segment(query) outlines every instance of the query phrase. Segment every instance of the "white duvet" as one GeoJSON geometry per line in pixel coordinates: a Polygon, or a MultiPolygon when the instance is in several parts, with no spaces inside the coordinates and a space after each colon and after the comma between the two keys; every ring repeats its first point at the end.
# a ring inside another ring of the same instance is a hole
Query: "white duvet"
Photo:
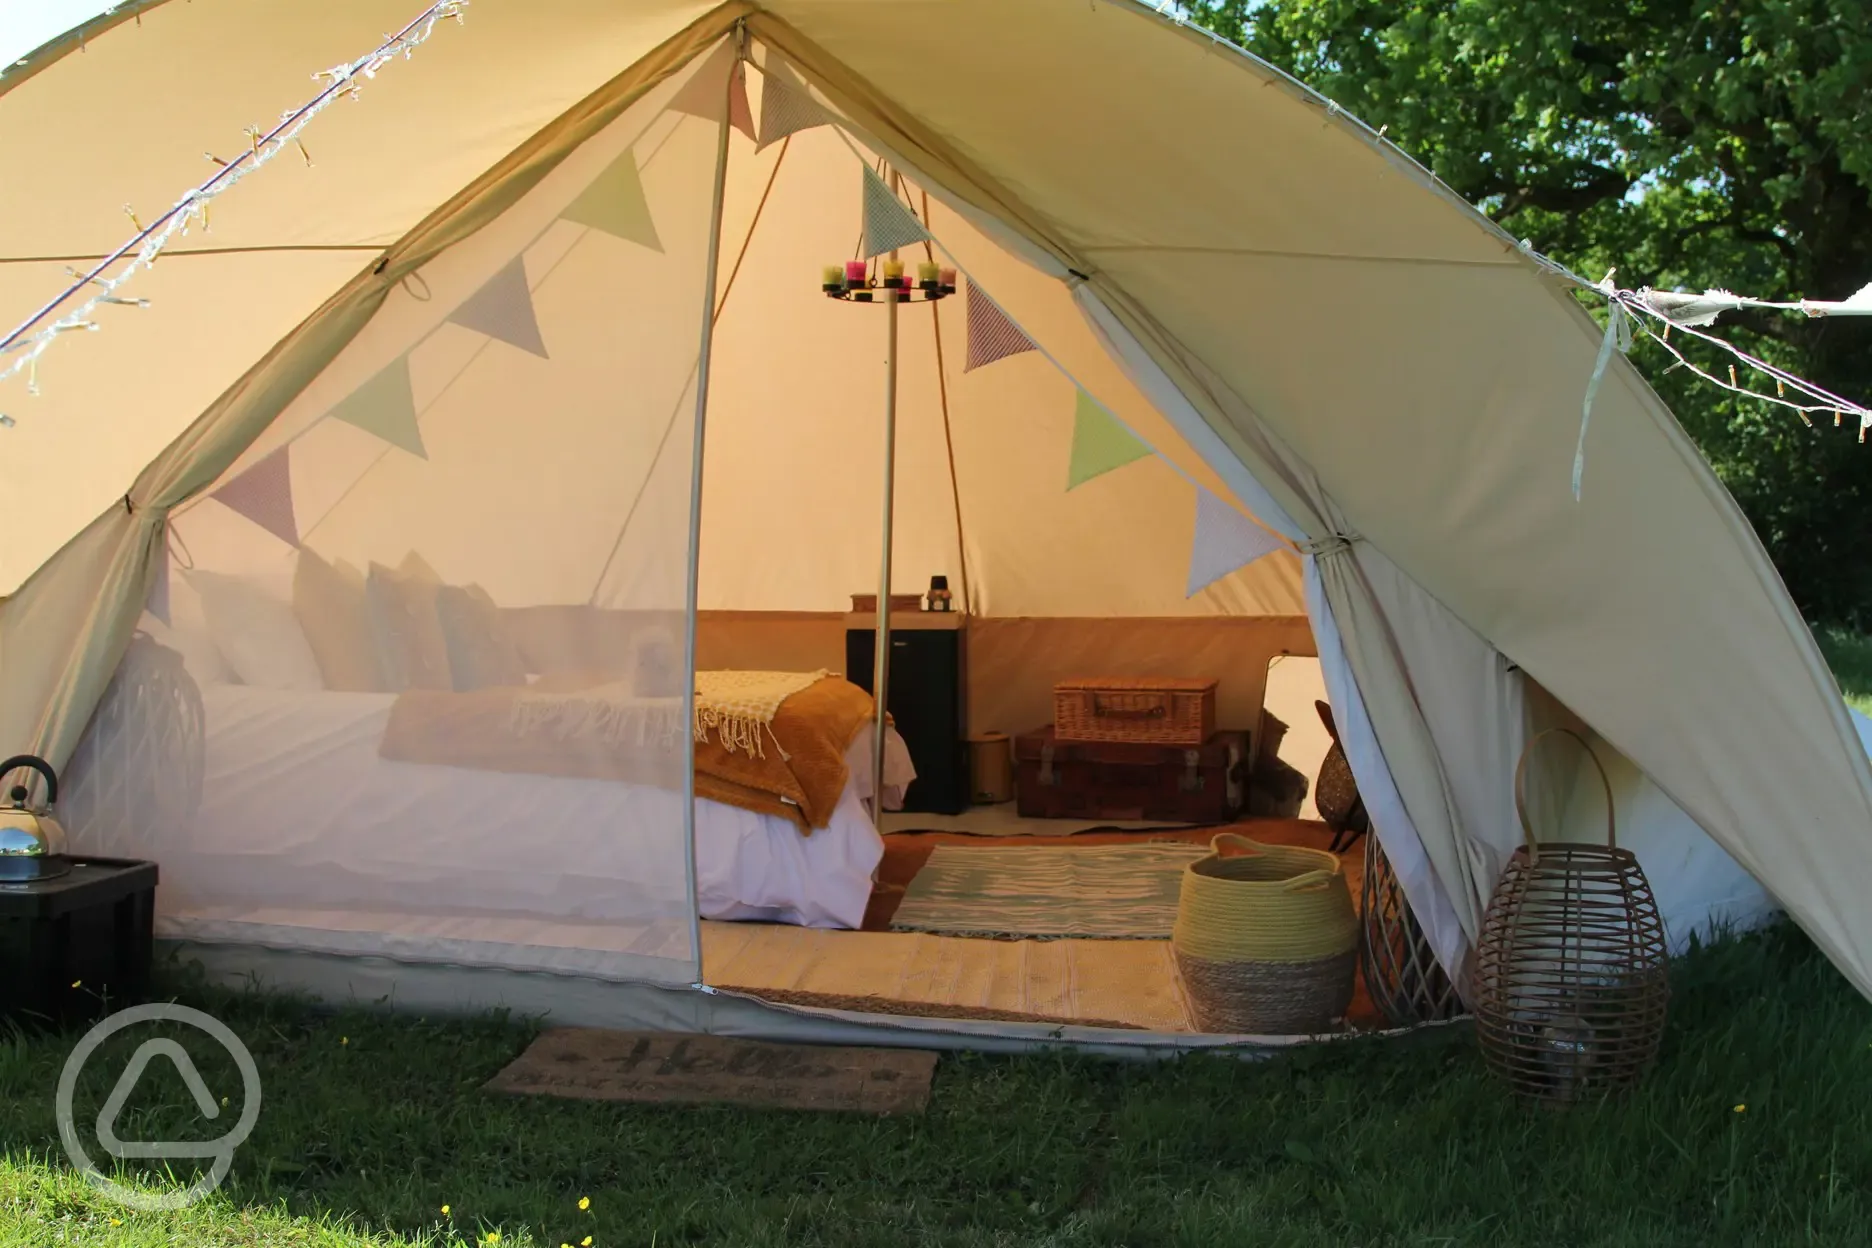
{"type": "MultiPolygon", "coordinates": [[[[412,933],[432,929],[511,940],[531,929],[685,927],[689,906],[680,790],[653,786],[386,761],[377,752],[395,695],[290,691],[211,683],[202,686],[206,726],[205,767],[199,805],[186,820],[101,819],[86,834],[85,852],[155,859],[162,869],[159,922],[177,934],[200,931],[204,923],[295,915],[294,922],[383,928],[389,915],[412,933]],[[352,919],[313,918],[343,912],[352,919]]],[[[883,845],[862,801],[869,798],[871,734],[861,731],[847,754],[851,777],[828,827],[804,836],[792,822],[704,800],[695,801],[696,895],[702,917],[763,920],[826,928],[856,928],[861,922],[883,845]]],[[[886,807],[898,806],[914,772],[902,740],[892,730],[886,739],[886,807]]]]}

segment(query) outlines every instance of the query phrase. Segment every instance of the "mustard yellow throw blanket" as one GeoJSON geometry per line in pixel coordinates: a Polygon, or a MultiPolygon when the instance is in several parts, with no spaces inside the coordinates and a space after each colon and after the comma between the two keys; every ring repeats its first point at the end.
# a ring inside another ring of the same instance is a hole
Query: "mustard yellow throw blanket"
{"type": "MultiPolygon", "coordinates": [[[[633,697],[604,677],[568,676],[543,679],[531,687],[456,692],[409,690],[397,696],[378,753],[388,760],[491,770],[668,785],[681,744],[683,699],[633,697]]],[[[693,721],[697,796],[794,821],[805,833],[826,825],[849,778],[843,755],[873,711],[871,696],[847,681],[824,673],[704,672],[697,675],[698,696],[693,721]]]]}

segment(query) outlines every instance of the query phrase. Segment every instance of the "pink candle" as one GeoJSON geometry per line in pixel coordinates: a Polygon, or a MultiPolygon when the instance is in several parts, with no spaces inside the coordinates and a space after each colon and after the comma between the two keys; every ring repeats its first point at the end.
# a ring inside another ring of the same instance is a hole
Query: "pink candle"
{"type": "Polygon", "coordinates": [[[955,287],[957,280],[957,270],[952,267],[946,267],[941,269],[940,274],[940,281],[943,286],[948,287],[955,287]]]}
{"type": "Polygon", "coordinates": [[[866,280],[866,262],[862,260],[854,260],[845,262],[844,270],[847,283],[853,285],[864,285],[866,280]]]}

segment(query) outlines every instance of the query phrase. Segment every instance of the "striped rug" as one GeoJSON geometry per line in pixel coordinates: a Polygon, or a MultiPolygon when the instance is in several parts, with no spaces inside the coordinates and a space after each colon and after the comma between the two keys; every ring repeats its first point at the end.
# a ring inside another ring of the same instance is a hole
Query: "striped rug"
{"type": "Polygon", "coordinates": [[[1016,847],[939,845],[908,886],[891,924],[893,930],[998,938],[1064,938],[1168,940],[1175,919],[1181,878],[1185,866],[1210,852],[1206,846],[1174,843],[1148,843],[1139,845],[1016,847]]]}

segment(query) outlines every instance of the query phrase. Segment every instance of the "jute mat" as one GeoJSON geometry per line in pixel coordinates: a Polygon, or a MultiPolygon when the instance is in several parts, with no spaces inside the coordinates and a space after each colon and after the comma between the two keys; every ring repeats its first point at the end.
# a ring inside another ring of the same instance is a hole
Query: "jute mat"
{"type": "Polygon", "coordinates": [[[1192,1031],[1188,1007],[1167,941],[1065,939],[1041,941],[984,940],[905,933],[816,930],[779,925],[703,921],[703,972],[707,982],[776,1001],[924,1017],[1069,1023],[1174,1032],[1192,1031]]]}
{"type": "Polygon", "coordinates": [[[921,1113],[927,1106],[937,1054],[918,1050],[782,1044],[703,1035],[622,1032],[571,1028],[546,1031],[485,1086],[490,1091],[596,1100],[653,1103],[724,1104],[756,1108],[838,1111],[888,1115],[921,1113]]]}
{"type": "Polygon", "coordinates": [[[1141,1030],[1140,1024],[1115,1020],[1042,1014],[989,1007],[925,1001],[902,1001],[871,994],[852,995],[754,986],[721,984],[719,990],[750,995],[777,1004],[905,1017],[921,1017],[970,1021],[997,1021],[1141,1030]]]}
{"type": "Polygon", "coordinates": [[[1020,938],[1169,939],[1175,921],[1184,867],[1209,853],[1207,847],[1180,843],[1088,846],[938,846],[908,886],[893,918],[892,929],[962,936],[1020,938]]]}

